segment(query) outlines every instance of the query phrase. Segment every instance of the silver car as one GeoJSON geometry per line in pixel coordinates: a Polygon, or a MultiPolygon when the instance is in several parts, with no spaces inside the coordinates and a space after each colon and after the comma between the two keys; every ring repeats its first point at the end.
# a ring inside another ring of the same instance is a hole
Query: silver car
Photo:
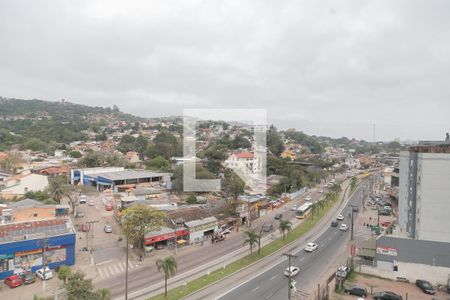
{"type": "Polygon", "coordinates": [[[107,233],[112,233],[112,226],[110,225],[105,225],[104,228],[104,232],[107,233]]]}

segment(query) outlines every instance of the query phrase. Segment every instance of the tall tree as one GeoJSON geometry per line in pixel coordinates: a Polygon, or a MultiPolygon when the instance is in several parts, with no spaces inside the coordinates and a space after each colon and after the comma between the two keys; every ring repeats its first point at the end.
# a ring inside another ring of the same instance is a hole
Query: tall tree
{"type": "Polygon", "coordinates": [[[292,223],[288,220],[281,220],[280,223],[279,229],[282,234],[283,238],[284,241],[285,239],[287,231],[288,233],[292,228],[292,223]]]}
{"type": "Polygon", "coordinates": [[[224,188],[227,199],[227,209],[230,214],[235,214],[237,208],[239,195],[243,194],[244,190],[245,184],[240,177],[231,170],[227,170],[226,176],[224,182],[224,188]]]}
{"type": "Polygon", "coordinates": [[[66,176],[58,176],[51,179],[48,187],[48,191],[53,199],[58,203],[60,203],[62,198],[67,194],[67,180],[68,180],[66,176]]]}
{"type": "Polygon", "coordinates": [[[98,290],[97,293],[99,300],[111,300],[111,293],[109,289],[105,288],[102,288],[98,290]]]}
{"type": "Polygon", "coordinates": [[[67,283],[64,285],[66,290],[67,300],[97,300],[97,294],[93,290],[93,285],[91,279],[86,279],[85,274],[79,271],[76,271],[71,273],[67,279],[67,283]]]}
{"type": "Polygon", "coordinates": [[[172,256],[168,256],[170,257],[166,257],[163,259],[158,259],[156,262],[156,266],[159,273],[162,269],[164,273],[165,289],[165,297],[167,297],[167,283],[168,279],[176,274],[177,268],[177,263],[174,257],[172,256]]]}
{"type": "Polygon", "coordinates": [[[356,189],[357,183],[357,178],[354,176],[352,176],[350,180],[350,185],[351,191],[354,191],[356,189]]]}
{"type": "Polygon", "coordinates": [[[253,249],[256,244],[258,244],[259,235],[256,233],[254,229],[251,229],[244,232],[245,238],[243,245],[249,245],[250,254],[254,253],[253,252],[253,249]]]}
{"type": "Polygon", "coordinates": [[[123,233],[127,236],[129,242],[143,250],[145,233],[150,231],[154,231],[159,230],[164,223],[165,213],[157,210],[149,206],[139,204],[126,209],[123,211],[122,220],[122,225],[123,233]]]}

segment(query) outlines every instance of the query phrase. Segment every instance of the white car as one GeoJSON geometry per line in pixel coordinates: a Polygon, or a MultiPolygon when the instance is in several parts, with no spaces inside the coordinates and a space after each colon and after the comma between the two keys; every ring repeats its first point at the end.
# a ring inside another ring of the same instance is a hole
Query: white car
{"type": "MultiPolygon", "coordinates": [[[[45,280],[49,280],[49,279],[53,278],[53,271],[47,267],[45,269],[45,280]]],[[[44,270],[42,267],[35,272],[36,276],[43,280],[44,280],[44,270]]]]}
{"type": "Polygon", "coordinates": [[[292,211],[296,211],[298,207],[296,206],[298,205],[294,205],[289,209],[292,211]]]}
{"type": "Polygon", "coordinates": [[[80,195],[79,200],[79,204],[85,204],[87,201],[87,196],[85,195],[80,195]]]}
{"type": "Polygon", "coordinates": [[[311,195],[310,197],[309,195],[305,197],[305,201],[311,201],[311,195]]]}
{"type": "Polygon", "coordinates": [[[324,193],[324,191],[323,190],[319,190],[319,193],[324,193]]]}
{"type": "Polygon", "coordinates": [[[305,252],[311,252],[315,251],[318,247],[319,246],[315,243],[308,243],[305,248],[305,250],[304,248],[305,252]]]}
{"type": "Polygon", "coordinates": [[[340,221],[344,220],[344,216],[341,214],[340,214],[335,218],[340,221]]]}
{"type": "Polygon", "coordinates": [[[292,266],[287,268],[286,269],[284,273],[284,275],[289,277],[289,272],[291,277],[293,276],[296,276],[300,271],[301,270],[297,267],[292,266]]]}
{"type": "Polygon", "coordinates": [[[88,203],[89,206],[94,206],[95,205],[95,201],[91,199],[88,203]]]}
{"type": "Polygon", "coordinates": [[[342,231],[347,231],[348,230],[348,226],[345,224],[341,224],[339,229],[342,231]]]}

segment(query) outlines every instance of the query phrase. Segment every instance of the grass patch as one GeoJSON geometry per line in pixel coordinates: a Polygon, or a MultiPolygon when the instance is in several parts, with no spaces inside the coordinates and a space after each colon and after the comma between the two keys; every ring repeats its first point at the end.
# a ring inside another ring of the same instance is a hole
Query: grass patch
{"type": "Polygon", "coordinates": [[[346,281],[351,282],[355,282],[358,276],[358,273],[357,273],[353,271],[348,275],[348,276],[346,280],[346,281]]]}
{"type": "MultiPolygon", "coordinates": [[[[149,298],[149,300],[174,300],[181,299],[199,290],[224,278],[256,262],[273,253],[302,236],[314,227],[329,210],[336,201],[329,202],[321,209],[316,212],[313,218],[311,216],[306,219],[298,226],[286,234],[285,241],[281,237],[261,248],[260,255],[256,253],[246,256],[227,265],[225,269],[221,269],[214,271],[195,280],[188,282],[186,285],[175,288],[169,290],[167,298],[162,294],[149,298]]],[[[258,252],[256,248],[254,252],[258,252]]]]}

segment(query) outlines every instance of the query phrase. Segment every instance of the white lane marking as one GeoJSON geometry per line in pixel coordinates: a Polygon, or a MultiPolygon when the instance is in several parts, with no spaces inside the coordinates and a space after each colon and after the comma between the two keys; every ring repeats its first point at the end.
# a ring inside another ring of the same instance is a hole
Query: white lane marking
{"type": "Polygon", "coordinates": [[[98,269],[99,273],[99,275],[101,278],[105,278],[105,275],[102,269],[98,269]]]}
{"type": "Polygon", "coordinates": [[[250,291],[253,292],[254,292],[259,289],[259,286],[258,286],[252,290],[250,291]]]}
{"type": "Polygon", "coordinates": [[[276,278],[277,277],[279,276],[277,275],[275,275],[271,277],[270,280],[272,280],[276,278]]]}

